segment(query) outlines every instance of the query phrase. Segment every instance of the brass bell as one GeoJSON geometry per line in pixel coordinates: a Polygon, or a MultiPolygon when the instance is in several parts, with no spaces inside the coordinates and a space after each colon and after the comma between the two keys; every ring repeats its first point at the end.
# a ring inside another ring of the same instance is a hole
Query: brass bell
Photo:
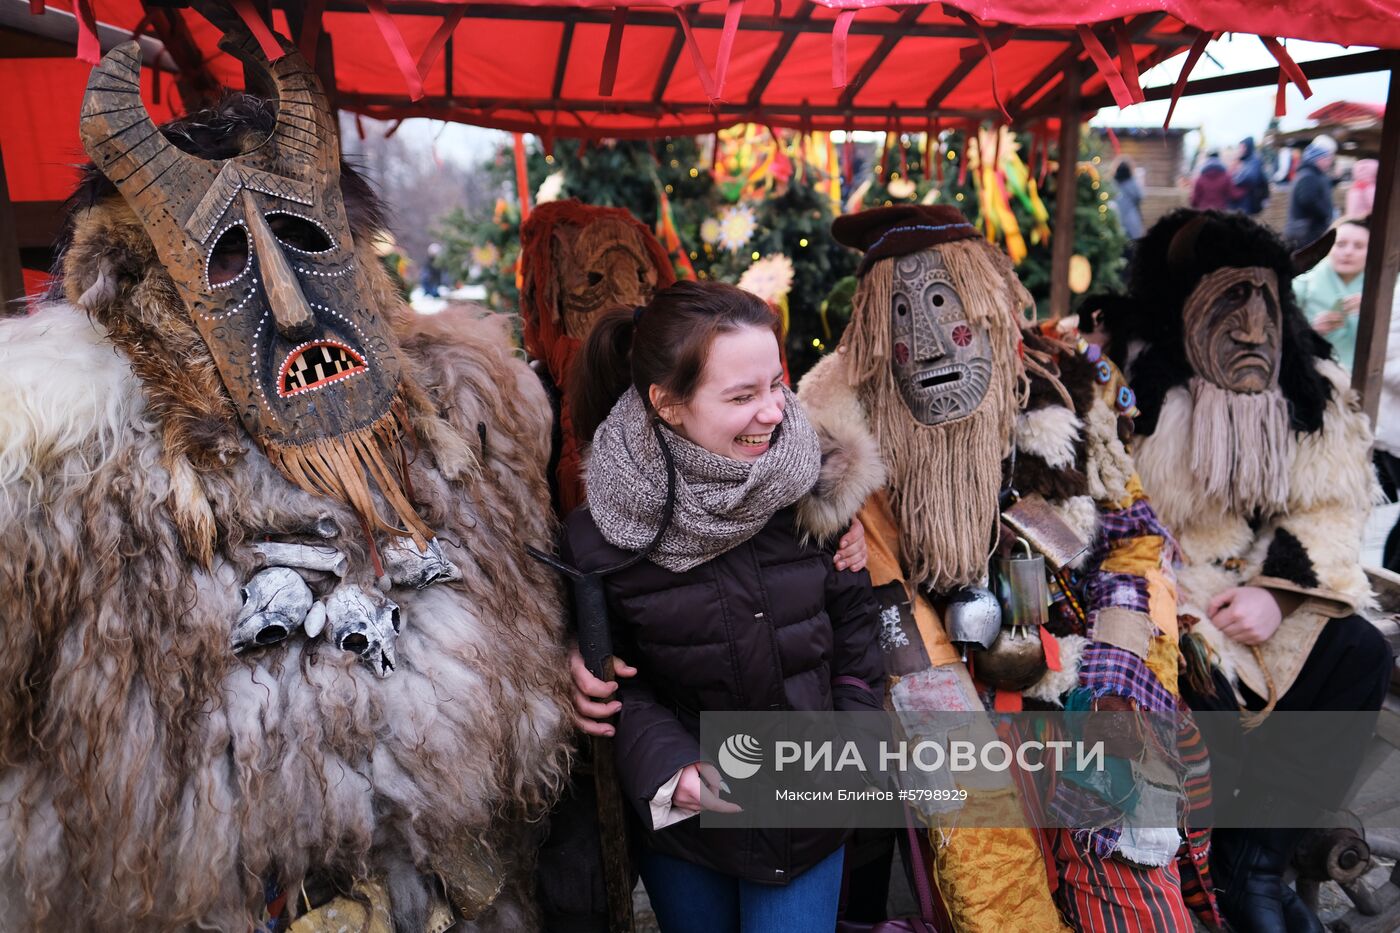
{"type": "Polygon", "coordinates": [[[974,672],[977,679],[991,686],[1010,691],[1024,690],[1036,683],[1046,673],[1047,665],[1039,629],[1023,627],[1008,627],[1002,629],[990,648],[976,655],[974,672]]]}
{"type": "Polygon", "coordinates": [[[949,600],[945,612],[945,626],[949,640],[962,648],[962,661],[966,660],[969,645],[984,649],[990,647],[1000,633],[1002,622],[1002,612],[996,596],[987,588],[978,586],[967,586],[954,591],[949,600]]]}

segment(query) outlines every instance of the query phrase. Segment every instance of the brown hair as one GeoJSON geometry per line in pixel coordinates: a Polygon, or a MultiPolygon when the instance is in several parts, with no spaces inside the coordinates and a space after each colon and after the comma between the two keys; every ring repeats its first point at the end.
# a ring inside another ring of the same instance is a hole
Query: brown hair
{"type": "Polygon", "coordinates": [[[752,326],[769,330],[780,340],[780,320],[762,299],[734,286],[717,282],[682,281],[657,292],[649,303],[637,309],[619,308],[606,312],[596,321],[573,368],[570,389],[573,427],[580,443],[590,443],[594,433],[629,386],[635,387],[648,411],[654,414],[649,397],[649,386],[658,384],[673,404],[685,404],[699,385],[711,344],[716,336],[752,326]]]}

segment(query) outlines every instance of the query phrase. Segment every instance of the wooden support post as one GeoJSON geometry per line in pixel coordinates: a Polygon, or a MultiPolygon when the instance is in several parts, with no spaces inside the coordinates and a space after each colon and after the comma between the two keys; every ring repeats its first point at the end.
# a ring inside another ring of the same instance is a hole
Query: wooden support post
{"type": "Polygon", "coordinates": [[[1359,312],[1355,358],[1352,362],[1352,386],[1359,393],[1364,410],[1375,425],[1385,364],[1395,284],[1400,270],[1400,125],[1400,52],[1388,52],[1390,63],[1390,76],[1382,135],[1378,174],[1373,208],[1363,290],[1359,312]]]}
{"type": "Polygon", "coordinates": [[[0,150],[0,316],[21,311],[19,303],[23,298],[25,291],[14,212],[11,203],[4,170],[3,152],[0,150]]]}
{"type": "Polygon", "coordinates": [[[1053,318],[1064,317],[1070,310],[1069,268],[1074,246],[1075,210],[1077,198],[1077,161],[1079,145],[1080,117],[1079,103],[1081,75],[1080,62],[1076,60],[1066,64],[1060,110],[1059,164],[1056,176],[1056,200],[1054,224],[1052,237],[1050,311],[1053,318]]]}

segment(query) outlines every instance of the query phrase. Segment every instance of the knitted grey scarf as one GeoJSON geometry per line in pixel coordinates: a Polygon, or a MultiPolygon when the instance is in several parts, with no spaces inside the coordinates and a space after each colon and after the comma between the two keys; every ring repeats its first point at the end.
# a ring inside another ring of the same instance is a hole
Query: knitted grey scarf
{"type": "MultiPolygon", "coordinates": [[[[676,494],[671,523],[649,559],[668,570],[680,573],[702,564],[752,538],[779,509],[792,505],[812,488],[818,477],[821,459],[820,442],[795,395],[785,388],[786,402],[784,418],[774,434],[771,447],[760,458],[746,462],[720,456],[694,444],[663,425],[661,429],[676,466],[676,494]]],[[[667,468],[648,415],[635,388],[628,389],[595,434],[586,469],[587,501],[597,527],[608,542],[624,550],[639,551],[652,541],[662,516],[667,492],[667,468]]]]}

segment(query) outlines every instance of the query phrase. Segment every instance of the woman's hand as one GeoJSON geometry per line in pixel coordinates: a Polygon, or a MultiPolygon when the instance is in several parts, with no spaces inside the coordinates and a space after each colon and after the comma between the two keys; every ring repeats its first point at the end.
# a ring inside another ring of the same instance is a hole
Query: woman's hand
{"type": "Polygon", "coordinates": [[[721,779],[717,770],[709,763],[699,762],[681,769],[679,782],[672,796],[672,806],[685,810],[730,813],[743,812],[737,804],[720,799],[721,779]]]}
{"type": "MultiPolygon", "coordinates": [[[[571,644],[569,651],[569,666],[574,688],[572,694],[575,725],[587,735],[605,737],[615,734],[615,728],[605,721],[621,710],[621,701],[608,699],[618,690],[618,681],[604,681],[594,677],[587,669],[576,644],[571,644]]],[[[614,674],[619,678],[629,678],[636,675],[637,670],[614,656],[614,674]]]]}
{"type": "Polygon", "coordinates": [[[863,526],[858,519],[853,519],[848,532],[840,539],[834,561],[837,570],[849,570],[856,572],[865,569],[868,556],[863,526]]]}
{"type": "Polygon", "coordinates": [[[1269,639],[1282,623],[1282,613],[1279,603],[1269,591],[1260,587],[1245,586],[1227,589],[1216,596],[1209,605],[1208,611],[1211,621],[1224,635],[1241,644],[1249,646],[1261,644],[1269,639]]]}
{"type": "Polygon", "coordinates": [[[1321,313],[1313,320],[1312,325],[1315,331],[1320,334],[1325,335],[1332,333],[1342,327],[1345,321],[1344,312],[1336,310],[1329,310],[1321,313]]]}

